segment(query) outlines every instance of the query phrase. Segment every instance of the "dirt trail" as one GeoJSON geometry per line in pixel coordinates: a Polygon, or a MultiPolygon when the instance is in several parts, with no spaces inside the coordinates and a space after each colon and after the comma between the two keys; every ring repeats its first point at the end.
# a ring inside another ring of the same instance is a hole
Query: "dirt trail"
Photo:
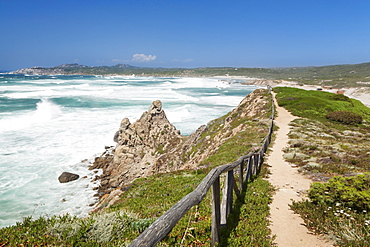
{"type": "Polygon", "coordinates": [[[296,118],[282,107],[278,107],[275,101],[278,117],[274,120],[279,129],[276,134],[276,138],[275,143],[272,144],[272,153],[271,151],[266,160],[271,167],[271,174],[268,180],[277,190],[270,207],[271,219],[271,224],[270,228],[273,235],[276,235],[275,243],[280,247],[308,247],[319,246],[319,247],[334,246],[331,244],[326,242],[317,236],[310,233],[304,225],[303,221],[298,214],[294,214],[288,205],[291,204],[292,199],[296,201],[301,200],[305,191],[309,189],[311,180],[298,173],[297,168],[294,168],[288,163],[284,161],[282,149],[288,145],[289,123],[296,118]]]}

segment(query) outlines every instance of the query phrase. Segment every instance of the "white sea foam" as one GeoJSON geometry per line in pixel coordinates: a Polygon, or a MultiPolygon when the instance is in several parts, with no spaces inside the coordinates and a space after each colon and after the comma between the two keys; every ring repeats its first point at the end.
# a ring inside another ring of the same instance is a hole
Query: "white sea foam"
{"type": "Polygon", "coordinates": [[[47,122],[59,117],[62,113],[61,107],[57,105],[48,99],[46,97],[45,99],[41,99],[41,101],[37,103],[36,111],[30,112],[26,111],[25,113],[17,116],[12,115],[4,118],[0,119],[0,132],[5,131],[12,131],[21,129],[26,128],[35,124],[39,124],[47,122]]]}
{"type": "Polygon", "coordinates": [[[87,206],[95,201],[93,187],[98,185],[90,182],[95,173],[87,169],[87,163],[80,161],[103,152],[104,146],[114,145],[113,136],[123,118],[128,117],[132,123],[141,116],[142,112],[148,109],[152,101],[159,99],[169,119],[184,135],[188,135],[210,120],[221,116],[238,104],[243,99],[243,92],[247,93],[251,88],[239,85],[231,85],[215,79],[199,78],[178,78],[172,79],[162,78],[126,77],[81,77],[80,79],[59,76],[55,78],[37,79],[33,76],[29,81],[24,79],[22,85],[15,83],[8,83],[0,86],[0,91],[7,92],[4,96],[14,103],[18,99],[25,104],[24,99],[33,99],[25,102],[34,102],[26,109],[0,113],[0,227],[12,224],[29,215],[36,216],[69,213],[79,216],[86,216],[91,208],[87,206]],[[56,178],[64,171],[74,172],[80,175],[81,179],[65,184],[60,184],[56,178]],[[40,100],[36,105],[34,100],[40,100]]]}

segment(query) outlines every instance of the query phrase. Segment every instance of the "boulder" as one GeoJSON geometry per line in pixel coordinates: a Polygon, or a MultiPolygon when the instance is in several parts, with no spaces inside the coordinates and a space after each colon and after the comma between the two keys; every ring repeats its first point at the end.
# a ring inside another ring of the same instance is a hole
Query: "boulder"
{"type": "Polygon", "coordinates": [[[79,175],[77,174],[67,172],[63,172],[58,178],[59,182],[61,183],[65,183],[76,180],[79,178],[79,175]]]}

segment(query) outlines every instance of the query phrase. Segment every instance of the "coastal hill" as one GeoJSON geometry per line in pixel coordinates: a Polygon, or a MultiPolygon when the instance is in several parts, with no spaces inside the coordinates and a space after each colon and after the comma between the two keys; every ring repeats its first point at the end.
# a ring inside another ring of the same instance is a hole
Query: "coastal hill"
{"type": "MultiPolygon", "coordinates": [[[[111,204],[113,199],[137,178],[147,177],[155,174],[187,169],[195,170],[210,167],[209,163],[204,164],[204,160],[216,153],[225,142],[247,127],[247,122],[250,128],[252,120],[259,125],[253,130],[263,137],[268,129],[268,122],[271,106],[271,99],[264,89],[258,89],[245,97],[238,107],[231,112],[229,116],[199,127],[191,136],[181,136],[179,131],[168,120],[159,100],[153,102],[147,111],[135,122],[131,124],[127,117],[122,120],[119,128],[114,137],[118,145],[109,149],[96,159],[91,169],[103,169],[103,174],[97,178],[102,181],[98,190],[103,199],[95,208],[99,209],[104,205],[111,204]]],[[[250,148],[258,147],[259,143],[248,143],[250,148]]]]}
{"type": "Polygon", "coordinates": [[[120,75],[152,76],[167,77],[211,77],[215,76],[226,77],[232,77],[236,76],[254,78],[261,78],[273,80],[286,80],[295,81],[306,84],[325,85],[329,86],[346,87],[366,86],[370,87],[370,63],[353,64],[343,65],[336,65],[313,67],[264,68],[250,68],[228,67],[181,68],[169,68],[147,67],[138,67],[125,64],[119,64],[112,66],[88,66],[75,64],[65,64],[49,68],[39,67],[25,68],[11,72],[12,74],[47,75],[120,75]]]}

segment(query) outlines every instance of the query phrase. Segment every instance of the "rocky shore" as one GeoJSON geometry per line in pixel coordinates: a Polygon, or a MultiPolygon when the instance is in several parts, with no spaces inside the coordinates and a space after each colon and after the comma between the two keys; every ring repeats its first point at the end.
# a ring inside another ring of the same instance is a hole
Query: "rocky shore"
{"type": "Polygon", "coordinates": [[[103,174],[95,178],[100,180],[100,185],[98,189],[99,202],[95,207],[95,211],[110,205],[119,198],[120,194],[127,190],[135,179],[145,177],[156,174],[174,171],[181,169],[196,169],[205,168],[198,166],[202,161],[217,151],[220,146],[228,139],[233,137],[237,133],[245,128],[248,128],[246,123],[241,122],[235,125],[238,119],[250,119],[261,122],[260,127],[263,128],[268,125],[268,117],[260,117],[269,115],[270,108],[269,103],[269,94],[266,94],[266,89],[258,89],[245,97],[238,107],[233,110],[228,117],[219,119],[217,123],[211,122],[198,128],[194,133],[189,136],[182,136],[179,131],[169,122],[163,109],[161,101],[154,101],[149,108],[136,122],[132,123],[126,118],[123,119],[118,130],[114,136],[114,139],[117,143],[115,147],[107,147],[105,152],[101,156],[96,158],[90,169],[103,169],[103,174]],[[217,129],[212,129],[213,135],[209,134],[211,125],[217,129]]]}

